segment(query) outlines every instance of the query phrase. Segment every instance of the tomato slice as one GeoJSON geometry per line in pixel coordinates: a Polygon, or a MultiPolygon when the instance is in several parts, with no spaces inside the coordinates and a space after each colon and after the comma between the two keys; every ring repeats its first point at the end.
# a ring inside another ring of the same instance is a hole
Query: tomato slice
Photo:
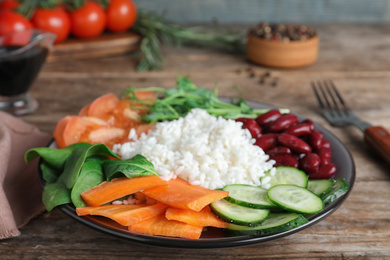
{"type": "Polygon", "coordinates": [[[107,146],[111,148],[114,144],[119,143],[124,139],[125,133],[126,132],[124,129],[113,127],[110,127],[106,128],[99,128],[89,132],[88,137],[89,142],[95,144],[99,143],[103,143],[107,145],[107,146]]]}
{"type": "Polygon", "coordinates": [[[157,98],[156,93],[153,91],[136,91],[135,94],[136,97],[143,102],[139,102],[134,100],[130,100],[126,99],[129,104],[130,109],[137,112],[140,116],[147,114],[149,111],[149,105],[154,104],[157,98]]]}
{"type": "Polygon", "coordinates": [[[112,93],[109,93],[100,97],[99,97],[93,101],[90,105],[88,109],[88,116],[93,117],[97,117],[102,119],[110,123],[113,119],[111,115],[111,111],[115,108],[120,100],[119,99],[116,95],[112,93]]]}
{"type": "Polygon", "coordinates": [[[66,145],[63,136],[64,130],[66,127],[72,116],[67,116],[63,118],[57,123],[57,124],[55,129],[53,133],[53,135],[58,147],[61,148],[65,147],[66,145]]]}
{"type": "Polygon", "coordinates": [[[78,115],[81,116],[88,116],[88,112],[90,107],[90,104],[89,104],[85,106],[80,110],[78,115]]]}
{"type": "Polygon", "coordinates": [[[91,143],[88,137],[89,133],[94,130],[101,128],[107,127],[108,126],[106,122],[100,119],[96,118],[90,117],[70,116],[70,118],[65,127],[63,131],[62,136],[65,146],[67,146],[79,142],[84,142],[91,143]]]}
{"type": "MultiPolygon", "coordinates": [[[[148,112],[149,106],[139,102],[126,99],[120,100],[113,92],[96,98],[92,103],[87,105],[82,108],[77,116],[67,116],[60,120],[55,128],[54,135],[57,145],[61,148],[79,142],[85,142],[93,144],[100,143],[106,144],[110,149],[115,144],[129,141],[128,136],[131,129],[135,128],[138,138],[142,133],[146,133],[155,126],[142,122],[140,116],[144,113],[148,112]]],[[[154,103],[156,99],[156,94],[152,91],[139,91],[135,93],[138,98],[148,103],[154,103]]]]}

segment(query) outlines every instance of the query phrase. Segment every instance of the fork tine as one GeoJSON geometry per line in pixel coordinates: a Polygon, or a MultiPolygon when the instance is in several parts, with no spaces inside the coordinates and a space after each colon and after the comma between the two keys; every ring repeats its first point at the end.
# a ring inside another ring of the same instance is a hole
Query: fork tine
{"type": "MultiPolygon", "coordinates": [[[[325,89],[327,89],[326,85],[324,83],[324,87],[323,85],[322,82],[318,81],[317,84],[313,82],[311,83],[317,99],[322,109],[333,109],[333,107],[328,97],[330,95],[327,95],[324,89],[324,88],[325,85],[325,89]]],[[[329,92],[328,89],[327,92],[329,92]]]]}
{"type": "Polygon", "coordinates": [[[321,109],[322,107],[324,110],[325,106],[324,103],[321,97],[317,88],[317,86],[315,82],[311,82],[311,85],[317,99],[321,109]]]}
{"type": "Polygon", "coordinates": [[[338,126],[342,126],[352,124],[356,126],[363,131],[371,125],[366,122],[362,121],[357,117],[354,114],[349,108],[334,84],[331,80],[325,81],[311,82],[312,87],[319,104],[322,115],[333,125],[338,126]]]}
{"type": "Polygon", "coordinates": [[[342,105],[344,109],[348,109],[348,107],[346,103],[337,89],[334,84],[333,81],[329,80],[329,84],[335,94],[339,100],[342,105]]]}
{"type": "Polygon", "coordinates": [[[340,113],[348,108],[345,102],[338,91],[333,82],[333,81],[329,80],[328,81],[324,81],[322,82],[318,81],[316,85],[314,82],[311,83],[316,97],[319,103],[321,108],[329,110],[334,113],[340,113]]]}
{"type": "Polygon", "coordinates": [[[339,105],[341,103],[337,101],[335,96],[337,96],[337,94],[334,94],[332,93],[336,91],[337,91],[332,81],[331,80],[328,86],[328,80],[324,82],[324,87],[329,96],[333,103],[333,107],[331,104],[330,107],[334,110],[332,111],[337,111],[339,114],[342,110],[339,105]],[[329,87],[330,84],[331,87],[329,87]],[[333,89],[333,92],[332,91],[333,89]]]}

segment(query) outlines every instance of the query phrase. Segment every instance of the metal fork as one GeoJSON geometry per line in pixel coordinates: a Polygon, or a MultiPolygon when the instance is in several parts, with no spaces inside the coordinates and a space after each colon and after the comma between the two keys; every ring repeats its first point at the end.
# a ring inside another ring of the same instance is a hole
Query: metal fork
{"type": "Polygon", "coordinates": [[[364,141],[370,146],[385,160],[390,163],[390,133],[384,128],[380,126],[373,126],[357,117],[348,106],[334,84],[331,80],[311,82],[312,87],[319,104],[322,114],[328,121],[331,125],[339,127],[350,125],[354,125],[364,132],[364,141]]]}

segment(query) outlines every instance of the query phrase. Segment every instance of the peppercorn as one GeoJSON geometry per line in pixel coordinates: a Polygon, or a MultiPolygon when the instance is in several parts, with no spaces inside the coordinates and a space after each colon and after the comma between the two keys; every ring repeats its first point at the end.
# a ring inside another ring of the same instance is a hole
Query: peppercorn
{"type": "Polygon", "coordinates": [[[275,41],[287,42],[294,41],[302,41],[306,40],[315,36],[316,34],[315,30],[307,26],[303,25],[296,25],[274,24],[270,24],[263,22],[251,28],[249,31],[252,35],[265,39],[275,41]]]}

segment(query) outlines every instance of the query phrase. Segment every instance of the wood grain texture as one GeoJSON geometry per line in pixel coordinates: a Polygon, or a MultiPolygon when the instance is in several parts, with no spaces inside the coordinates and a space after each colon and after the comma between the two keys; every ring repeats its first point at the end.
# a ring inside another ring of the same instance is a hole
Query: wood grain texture
{"type": "Polygon", "coordinates": [[[48,62],[61,61],[68,60],[98,58],[134,52],[139,49],[139,45],[141,38],[138,34],[130,32],[124,32],[120,33],[104,34],[98,37],[90,39],[84,39],[70,38],[63,42],[55,45],[52,48],[47,59],[48,62]]]}
{"type": "Polygon", "coordinates": [[[337,128],[330,126],[320,114],[309,83],[314,79],[332,79],[354,112],[364,120],[390,129],[390,27],[373,25],[327,25],[317,27],[320,34],[320,50],[317,62],[309,67],[288,70],[267,68],[248,63],[244,57],[231,55],[209,50],[190,48],[163,48],[166,64],[165,70],[150,72],[135,73],[136,57],[125,55],[88,60],[68,60],[58,63],[47,63],[32,89],[32,94],[40,103],[40,109],[35,113],[21,118],[48,132],[52,132],[57,121],[67,114],[75,114],[84,105],[100,95],[110,92],[119,94],[129,86],[143,87],[156,86],[167,88],[174,86],[178,75],[188,74],[197,85],[212,89],[218,84],[220,96],[235,97],[237,92],[234,86],[240,86],[243,97],[249,100],[290,108],[293,112],[312,119],[331,131],[345,144],[350,151],[356,164],[356,180],[353,190],[343,205],[329,217],[315,225],[291,236],[260,244],[234,248],[198,250],[160,248],[123,241],[98,232],[74,221],[58,210],[42,214],[21,229],[22,236],[0,242],[0,259],[190,259],[318,259],[390,259],[390,182],[389,165],[379,158],[364,142],[363,133],[354,127],[337,128]]]}

